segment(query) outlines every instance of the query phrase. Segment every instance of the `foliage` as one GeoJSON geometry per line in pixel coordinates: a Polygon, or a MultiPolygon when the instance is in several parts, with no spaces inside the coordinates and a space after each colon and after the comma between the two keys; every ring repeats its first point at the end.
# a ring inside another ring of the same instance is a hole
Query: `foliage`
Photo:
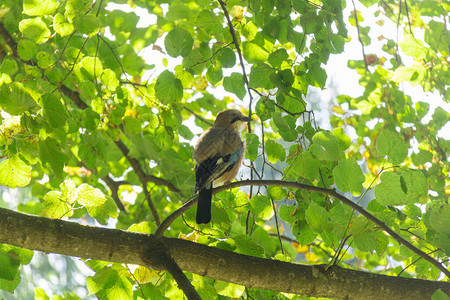
{"type": "MultiPolygon", "coordinates": [[[[96,220],[100,224],[150,233],[193,192],[194,181],[191,140],[210,125],[213,116],[225,108],[241,104],[257,116],[252,132],[246,133],[246,157],[253,165],[252,178],[266,178],[272,169],[280,179],[328,188],[334,187],[361,200],[363,196],[371,197],[366,209],[403,237],[438,261],[447,261],[450,254],[450,204],[448,199],[449,143],[440,133],[449,120],[449,112],[420,99],[413,99],[402,91],[402,84],[418,85],[426,92],[435,93],[448,103],[448,67],[449,37],[444,20],[449,10],[448,3],[437,1],[382,1],[375,16],[381,29],[389,21],[396,25],[402,39],[393,40],[380,35],[383,45],[376,54],[365,54],[364,59],[348,60],[348,66],[360,75],[359,84],[365,91],[358,98],[339,94],[330,120],[333,130],[324,130],[315,124],[313,111],[308,110],[307,94],[313,88],[324,89],[327,79],[326,65],[331,55],[341,53],[349,40],[343,13],[343,1],[323,0],[227,1],[225,10],[220,1],[114,1],[118,4],[128,3],[132,9],[120,10],[109,1],[61,0],[6,0],[0,7],[0,68],[1,146],[0,184],[9,188],[24,187],[32,193],[15,208],[19,211],[55,218],[96,220]],[[139,26],[138,8],[148,11],[149,25],[139,26]],[[231,96],[217,96],[222,87],[231,96]],[[144,60],[143,51],[152,51],[144,60]]],[[[339,201],[321,194],[277,186],[268,188],[226,191],[214,196],[212,224],[200,226],[195,225],[195,208],[173,222],[166,234],[249,255],[282,260],[312,263],[327,263],[340,254],[334,261],[349,268],[437,280],[440,271],[389,236],[386,232],[339,201]],[[286,239],[278,242],[276,225],[286,239]],[[275,206],[278,223],[273,222],[275,206]]],[[[132,271],[125,266],[94,261],[86,261],[95,274],[87,279],[87,289],[101,299],[121,297],[180,298],[181,292],[170,275],[139,267],[132,271]]],[[[201,297],[214,299],[219,295],[230,297],[270,297],[277,294],[188,274],[201,297]]],[[[13,293],[19,282],[19,266],[31,262],[31,251],[5,245],[0,245],[0,288],[13,293]]],[[[357,28],[362,47],[367,49],[374,42],[359,10],[351,12],[348,22],[357,28]]],[[[362,4],[369,7],[378,1],[362,0],[362,4]]]]}

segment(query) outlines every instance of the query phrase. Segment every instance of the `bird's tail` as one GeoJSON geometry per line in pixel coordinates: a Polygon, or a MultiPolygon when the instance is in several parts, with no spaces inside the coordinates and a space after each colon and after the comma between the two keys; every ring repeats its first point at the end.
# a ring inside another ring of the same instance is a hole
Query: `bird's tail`
{"type": "Polygon", "coordinates": [[[211,218],[211,211],[212,191],[212,187],[208,188],[204,188],[199,191],[198,202],[197,207],[196,220],[197,224],[206,224],[210,222],[211,218]]]}

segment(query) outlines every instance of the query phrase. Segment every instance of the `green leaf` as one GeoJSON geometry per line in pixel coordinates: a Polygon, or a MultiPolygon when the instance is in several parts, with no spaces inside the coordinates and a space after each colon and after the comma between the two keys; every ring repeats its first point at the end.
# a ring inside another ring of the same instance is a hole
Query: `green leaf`
{"type": "Polygon", "coordinates": [[[290,164],[292,168],[288,169],[288,174],[291,174],[297,177],[302,177],[307,179],[311,181],[319,180],[319,162],[312,156],[311,152],[307,151],[301,153],[297,156],[296,156],[291,164],[290,164]]]}
{"type": "Polygon", "coordinates": [[[238,98],[242,100],[245,96],[246,95],[246,91],[242,74],[235,72],[234,72],[228,77],[224,77],[223,84],[225,90],[229,92],[234,93],[238,98]]]}
{"type": "Polygon", "coordinates": [[[155,86],[155,90],[156,98],[164,104],[168,104],[173,103],[182,99],[183,95],[183,88],[180,80],[174,76],[174,74],[168,70],[164,70],[159,76],[156,82],[155,86]]]}
{"type": "Polygon", "coordinates": [[[77,188],[78,194],[77,202],[81,205],[88,207],[99,206],[105,203],[107,199],[106,198],[106,197],[100,189],[92,187],[88,184],[84,183],[77,188]]]}
{"type": "Polygon", "coordinates": [[[363,114],[367,115],[371,113],[371,112],[376,106],[376,104],[372,102],[365,100],[363,100],[356,103],[356,106],[362,113],[363,114]]]}
{"type": "Polygon", "coordinates": [[[181,55],[183,57],[187,57],[192,50],[194,40],[189,32],[179,27],[176,27],[168,33],[165,38],[164,43],[167,54],[173,57],[177,57],[181,55]]]}
{"type": "Polygon", "coordinates": [[[436,128],[440,128],[446,124],[448,124],[448,122],[450,118],[450,113],[445,110],[441,107],[437,107],[433,113],[432,118],[435,124],[436,128]]]}
{"type": "Polygon", "coordinates": [[[408,203],[419,203],[421,199],[426,199],[428,194],[428,183],[426,178],[420,171],[416,170],[407,170],[402,173],[401,177],[402,183],[404,183],[403,187],[404,191],[406,188],[406,196],[408,203]]]}
{"type": "Polygon", "coordinates": [[[0,71],[4,73],[9,74],[10,76],[15,74],[18,70],[18,66],[15,60],[11,59],[4,59],[0,67],[0,71]]]}
{"type": "Polygon", "coordinates": [[[278,201],[283,199],[286,197],[287,191],[281,187],[279,186],[269,186],[267,189],[268,194],[270,198],[274,201],[278,201]]]}
{"type": "Polygon", "coordinates": [[[342,128],[334,128],[332,132],[334,136],[335,136],[338,138],[339,142],[339,147],[340,151],[343,151],[349,148],[351,144],[351,140],[349,136],[347,136],[342,128]]]}
{"type": "Polygon", "coordinates": [[[51,37],[51,33],[47,26],[40,17],[36,17],[38,18],[26,19],[22,20],[19,24],[19,29],[22,33],[23,37],[28,38],[38,44],[44,43],[51,37]]]}
{"type": "Polygon", "coordinates": [[[99,78],[103,71],[103,67],[101,62],[99,58],[97,57],[90,57],[88,56],[83,58],[80,62],[83,74],[87,75],[88,78],[93,79],[99,78]]]}
{"type": "Polygon", "coordinates": [[[200,13],[197,17],[196,22],[197,26],[203,30],[208,34],[211,35],[222,34],[223,29],[221,20],[218,15],[208,10],[204,10],[200,12],[200,13]]]}
{"type": "Polygon", "coordinates": [[[260,141],[259,143],[259,138],[257,135],[250,133],[246,132],[245,134],[246,146],[245,150],[246,148],[245,158],[249,159],[252,161],[256,160],[258,156],[258,152],[260,141]]]}
{"type": "Polygon", "coordinates": [[[234,237],[233,238],[236,248],[236,252],[239,253],[252,256],[259,257],[263,257],[264,253],[264,251],[262,247],[253,240],[253,238],[247,235],[241,234],[243,235],[238,235],[234,237]]]}
{"type": "Polygon", "coordinates": [[[87,278],[86,283],[90,293],[95,293],[99,299],[133,299],[133,294],[132,289],[133,287],[129,279],[125,276],[120,275],[118,271],[108,267],[106,267],[96,272],[96,274],[87,278]]]}
{"type": "Polygon", "coordinates": [[[20,57],[22,60],[27,61],[33,58],[37,52],[35,43],[27,39],[21,39],[18,43],[17,50],[20,57]]]}
{"type": "Polygon", "coordinates": [[[378,137],[376,142],[378,152],[382,155],[388,155],[388,161],[394,164],[398,164],[402,162],[406,158],[408,151],[408,147],[398,134],[386,129],[381,132],[378,137]]]}
{"type": "Polygon", "coordinates": [[[273,215],[273,210],[272,206],[271,201],[267,196],[263,195],[257,195],[251,198],[250,202],[251,206],[250,208],[251,212],[261,218],[266,220],[270,219],[273,215]]]}
{"type": "Polygon", "coordinates": [[[27,165],[25,162],[20,159],[19,154],[15,154],[15,155],[8,159],[6,159],[0,163],[0,185],[6,186],[10,188],[15,188],[19,186],[22,187],[28,185],[31,179],[31,166],[27,165]]]}
{"type": "Polygon", "coordinates": [[[401,66],[395,70],[392,80],[396,82],[408,81],[413,85],[419,84],[423,80],[427,73],[427,71],[423,65],[418,63],[416,63],[409,67],[401,66]]]}
{"type": "Polygon", "coordinates": [[[89,36],[94,36],[99,32],[101,24],[100,19],[94,15],[90,14],[84,15],[86,14],[77,14],[73,19],[73,24],[75,28],[79,33],[88,35],[89,36]]]}
{"type": "Polygon", "coordinates": [[[10,84],[3,84],[0,89],[0,105],[3,110],[12,115],[19,115],[27,111],[33,112],[38,106],[37,104],[26,90],[23,85],[17,82],[14,82],[10,84]]]}
{"type": "Polygon", "coordinates": [[[313,64],[311,68],[308,71],[308,76],[307,78],[309,83],[313,86],[318,87],[322,89],[326,86],[325,85],[327,78],[327,74],[325,70],[321,68],[319,64],[313,64]]]}
{"type": "Polygon", "coordinates": [[[269,63],[274,67],[276,68],[280,68],[282,63],[288,59],[288,57],[289,57],[287,52],[286,49],[282,48],[280,49],[278,49],[270,54],[268,58],[269,63]]]}
{"type": "Polygon", "coordinates": [[[182,65],[184,68],[190,72],[195,75],[200,75],[208,64],[209,64],[209,60],[204,58],[205,57],[199,49],[193,49],[187,57],[183,58],[182,65]]]}
{"type": "Polygon", "coordinates": [[[53,27],[56,32],[62,37],[66,36],[72,33],[75,29],[73,24],[68,22],[65,18],[64,16],[59,13],[57,13],[54,18],[53,21],[53,27]]]}
{"type": "Polygon", "coordinates": [[[275,113],[275,109],[274,100],[273,100],[266,98],[260,98],[256,104],[255,112],[257,114],[261,121],[265,121],[272,118],[272,114],[275,113]]]}
{"type": "Polygon", "coordinates": [[[313,201],[312,200],[308,208],[305,213],[305,218],[309,225],[311,225],[316,232],[322,232],[323,229],[328,222],[328,212],[322,207],[318,205],[313,201]]]}
{"type": "Polygon", "coordinates": [[[86,207],[88,212],[90,216],[96,219],[99,223],[103,225],[107,225],[110,218],[117,218],[119,213],[118,214],[118,210],[117,206],[114,201],[111,197],[107,196],[105,201],[102,205],[98,206],[88,206],[86,207]]]}
{"type": "Polygon", "coordinates": [[[293,224],[294,223],[296,219],[294,215],[295,211],[296,211],[297,207],[293,205],[289,205],[283,204],[279,206],[278,213],[280,218],[285,221],[289,223],[289,224],[293,224]]]}
{"type": "Polygon", "coordinates": [[[153,222],[144,221],[139,223],[131,225],[127,230],[127,231],[138,232],[143,233],[150,234],[155,232],[157,228],[156,224],[153,222]]]}
{"type": "Polygon", "coordinates": [[[313,242],[317,236],[317,232],[316,232],[304,221],[298,223],[294,228],[293,226],[293,233],[296,237],[298,241],[301,245],[307,245],[313,242]]]}
{"type": "Polygon", "coordinates": [[[222,81],[223,75],[222,68],[218,65],[215,66],[211,65],[210,65],[207,70],[206,77],[207,80],[213,85],[217,84],[221,79],[222,81]]]}
{"type": "Polygon", "coordinates": [[[74,182],[70,179],[66,179],[63,183],[60,184],[61,195],[61,199],[65,199],[63,200],[66,201],[71,204],[75,203],[78,197],[78,191],[76,186],[74,182]]]}
{"type": "Polygon", "coordinates": [[[49,163],[54,173],[58,178],[62,178],[63,174],[63,170],[64,164],[67,160],[67,156],[61,151],[62,148],[58,141],[50,137],[43,141],[41,140],[39,141],[40,153],[40,157],[43,164],[49,163]]]}
{"type": "Polygon", "coordinates": [[[389,243],[389,239],[383,232],[379,231],[374,232],[370,231],[368,232],[364,232],[357,234],[353,243],[356,248],[361,251],[368,252],[376,251],[377,255],[381,256],[386,250],[389,243]]]}
{"type": "Polygon", "coordinates": [[[436,292],[434,292],[431,298],[431,300],[449,300],[450,298],[447,294],[448,293],[446,293],[440,289],[436,290],[436,292]]]}
{"type": "Polygon", "coordinates": [[[234,66],[236,62],[236,55],[231,49],[227,48],[223,48],[219,50],[215,57],[216,61],[219,62],[219,65],[224,68],[230,68],[234,66]]]}
{"type": "Polygon", "coordinates": [[[255,242],[263,248],[265,253],[267,257],[272,257],[272,256],[276,249],[276,244],[273,238],[271,238],[268,232],[261,227],[258,227],[252,232],[251,236],[255,242]]]}
{"type": "Polygon", "coordinates": [[[55,95],[51,93],[46,93],[42,98],[42,103],[43,107],[44,115],[49,121],[51,126],[54,128],[58,128],[66,124],[66,111],[63,105],[59,99],[55,95]]]}
{"type": "Polygon", "coordinates": [[[243,51],[243,55],[246,61],[253,64],[253,63],[264,62],[268,59],[269,53],[265,50],[256,44],[251,42],[243,42],[242,45],[243,51]]]}
{"type": "Polygon", "coordinates": [[[226,297],[235,298],[233,299],[239,298],[243,295],[245,291],[245,287],[240,285],[235,284],[222,281],[218,280],[216,280],[214,284],[214,288],[215,288],[218,294],[226,297]]]}
{"type": "Polygon", "coordinates": [[[124,131],[129,134],[136,134],[141,132],[141,124],[140,119],[134,118],[130,116],[125,116],[123,119],[124,131]]]}
{"type": "Polygon", "coordinates": [[[274,72],[276,73],[271,73],[269,76],[272,83],[282,91],[285,92],[289,92],[295,80],[291,70],[289,69],[285,69],[285,70],[274,72]]]}
{"type": "Polygon", "coordinates": [[[350,191],[352,195],[356,197],[360,195],[362,190],[362,184],[365,180],[365,177],[360,167],[354,158],[339,160],[338,165],[334,168],[333,173],[333,178],[338,189],[344,192],[350,191]]]}
{"type": "Polygon", "coordinates": [[[400,46],[404,54],[405,54],[412,57],[417,60],[426,58],[427,53],[428,49],[424,46],[423,42],[417,39],[413,37],[413,35],[409,34],[400,42],[400,46]]]}
{"type": "Polygon", "coordinates": [[[14,252],[10,252],[6,253],[2,251],[0,251],[0,279],[5,279],[3,280],[11,281],[15,278],[18,271],[20,265],[20,261],[17,256],[14,252]]]}
{"type": "Polygon", "coordinates": [[[440,205],[436,205],[430,206],[427,213],[430,215],[429,220],[431,227],[435,230],[443,233],[450,237],[450,229],[448,225],[448,220],[450,220],[450,204],[446,203],[441,203],[440,205]]]}
{"type": "Polygon", "coordinates": [[[114,92],[119,85],[119,80],[118,80],[116,75],[115,72],[110,69],[105,69],[101,75],[101,82],[109,91],[114,92]]]}
{"type": "Polygon", "coordinates": [[[57,1],[53,0],[24,0],[23,3],[23,13],[32,16],[36,16],[51,15],[58,8],[59,4],[57,1]]]}
{"type": "Polygon", "coordinates": [[[19,284],[21,280],[20,272],[16,272],[16,276],[15,276],[14,280],[7,280],[0,278],[0,289],[11,293],[14,293],[15,290],[19,284]]]}
{"type": "Polygon", "coordinates": [[[327,131],[320,131],[315,134],[312,139],[312,143],[309,148],[314,157],[319,160],[327,160],[334,161],[338,160],[341,152],[339,149],[339,141],[334,135],[327,131]]]}
{"type": "Polygon", "coordinates": [[[180,135],[181,136],[185,139],[187,140],[191,140],[194,136],[194,135],[190,129],[186,126],[182,124],[182,125],[179,126],[178,131],[180,135]]]}
{"type": "Polygon", "coordinates": [[[253,65],[251,69],[251,71],[249,75],[249,85],[253,88],[259,88],[270,89],[274,86],[273,85],[270,79],[270,74],[273,73],[273,69],[268,65],[263,63],[258,63],[260,64],[253,65]]]}
{"type": "Polygon", "coordinates": [[[73,211],[66,202],[62,198],[62,193],[58,191],[49,191],[44,197],[44,203],[43,208],[45,215],[51,218],[59,219],[65,216],[69,217],[73,215],[73,211]]]}
{"type": "Polygon", "coordinates": [[[39,51],[36,56],[37,62],[39,67],[43,69],[47,69],[51,67],[54,63],[53,58],[53,56],[48,53],[44,51],[39,51]]]}
{"type": "Polygon", "coordinates": [[[291,121],[288,116],[284,116],[284,117],[278,112],[272,114],[272,118],[273,124],[277,127],[273,130],[279,133],[285,141],[294,141],[297,139],[298,135],[297,131],[295,129],[295,123],[289,122],[287,121],[291,121]]]}
{"type": "Polygon", "coordinates": [[[397,205],[402,205],[407,204],[406,198],[406,194],[402,187],[401,181],[401,177],[399,174],[390,172],[383,172],[380,177],[381,183],[375,186],[375,197],[378,203],[385,206],[390,205],[394,206],[397,205]]]}
{"type": "Polygon", "coordinates": [[[337,34],[331,34],[331,38],[329,47],[328,47],[331,53],[335,54],[342,53],[344,50],[345,40],[341,35],[337,34]]]}
{"type": "Polygon", "coordinates": [[[286,160],[285,159],[285,154],[286,156],[285,149],[281,145],[276,142],[272,140],[268,140],[265,144],[265,148],[268,160],[272,163],[274,164],[278,161],[276,160],[282,161],[286,160]]]}

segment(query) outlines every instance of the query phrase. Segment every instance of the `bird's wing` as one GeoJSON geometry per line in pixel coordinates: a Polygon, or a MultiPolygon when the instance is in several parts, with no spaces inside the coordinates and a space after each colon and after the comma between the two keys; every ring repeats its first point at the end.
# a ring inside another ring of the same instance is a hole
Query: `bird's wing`
{"type": "Polygon", "coordinates": [[[236,132],[226,129],[213,127],[205,132],[200,138],[196,146],[194,153],[194,158],[197,163],[195,173],[196,171],[196,182],[195,189],[196,191],[208,186],[215,180],[231,170],[235,164],[239,161],[243,150],[243,144],[239,136],[236,132]]]}

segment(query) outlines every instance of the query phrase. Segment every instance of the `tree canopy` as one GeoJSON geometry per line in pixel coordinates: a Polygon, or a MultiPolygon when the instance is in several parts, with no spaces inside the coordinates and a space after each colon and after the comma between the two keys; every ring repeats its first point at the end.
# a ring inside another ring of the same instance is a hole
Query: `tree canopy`
{"type": "MultiPolygon", "coordinates": [[[[450,238],[449,167],[448,112],[450,74],[448,68],[450,36],[447,29],[449,5],[446,1],[393,0],[267,0],[263,1],[115,0],[5,0],[0,6],[0,191],[0,289],[9,295],[19,288],[23,266],[31,262],[34,250],[81,257],[94,274],[86,278],[86,289],[100,299],[199,299],[245,298],[250,299],[299,299],[303,296],[338,298],[421,298],[446,299],[450,293],[450,238]],[[245,158],[238,181],[214,190],[211,224],[197,225],[195,221],[193,142],[212,124],[216,115],[226,108],[237,108],[253,119],[243,136],[246,145],[245,158]],[[321,111],[310,94],[326,89],[331,58],[350,47],[358,47],[358,55],[348,60],[346,67],[358,75],[361,95],[334,94],[328,124],[316,120],[321,111]],[[405,92],[412,87],[438,99],[438,103],[405,92]]],[[[76,292],[63,291],[60,296],[76,300],[76,292]]],[[[36,284],[36,296],[47,298],[46,292],[36,284]]]]}

